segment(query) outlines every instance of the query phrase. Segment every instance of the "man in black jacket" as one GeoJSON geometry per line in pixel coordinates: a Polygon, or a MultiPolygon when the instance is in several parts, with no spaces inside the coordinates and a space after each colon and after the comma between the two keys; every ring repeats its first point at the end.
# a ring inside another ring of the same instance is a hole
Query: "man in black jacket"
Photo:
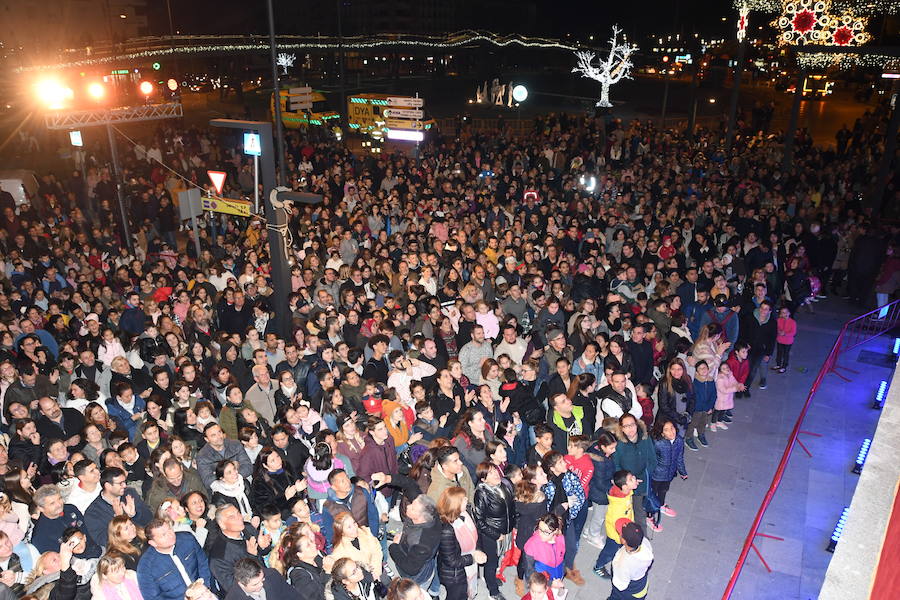
{"type": "Polygon", "coordinates": [[[758,371],[760,376],[760,389],[767,389],[767,373],[769,360],[774,351],[777,334],[777,323],[772,314],[773,304],[767,300],[762,302],[756,310],[744,316],[740,329],[741,335],[741,340],[750,344],[749,358],[750,362],[749,373],[745,385],[749,389],[758,371]]]}
{"type": "Polygon", "coordinates": [[[633,327],[632,332],[632,338],[626,344],[626,350],[631,355],[633,374],[632,380],[635,385],[643,384],[649,386],[653,378],[653,347],[650,342],[645,339],[647,331],[648,324],[638,324],[633,327]]]}
{"type": "Polygon", "coordinates": [[[440,581],[435,577],[437,554],[442,526],[438,516],[434,500],[426,495],[420,494],[407,504],[403,532],[397,534],[388,548],[389,553],[395,563],[400,576],[409,578],[428,591],[432,597],[436,597],[440,589],[440,581]]]}
{"type": "Polygon", "coordinates": [[[78,410],[70,408],[61,408],[56,400],[50,397],[39,398],[39,407],[41,415],[36,421],[36,427],[44,440],[57,439],[62,439],[67,447],[80,446],[81,432],[85,424],[84,417],[78,410]]]}
{"type": "Polygon", "coordinates": [[[244,522],[243,517],[236,505],[225,504],[217,508],[216,520],[220,533],[216,535],[210,535],[206,543],[205,550],[208,557],[210,570],[221,590],[231,590],[234,585],[235,564],[241,559],[257,557],[261,560],[271,551],[271,537],[267,534],[257,535],[256,529],[251,525],[244,522]]]}
{"type": "Polygon", "coordinates": [[[257,559],[245,558],[237,561],[234,566],[233,574],[235,583],[226,596],[224,600],[253,600],[262,597],[273,600],[301,600],[301,593],[286,582],[284,577],[276,570],[269,568],[264,569],[257,559]]]}

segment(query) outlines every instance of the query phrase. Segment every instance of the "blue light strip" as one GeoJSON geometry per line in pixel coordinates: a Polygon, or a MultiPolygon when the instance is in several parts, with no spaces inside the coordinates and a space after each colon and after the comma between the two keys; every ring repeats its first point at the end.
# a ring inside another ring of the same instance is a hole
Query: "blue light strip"
{"type": "Polygon", "coordinates": [[[842,534],[849,514],[849,507],[845,507],[842,512],[840,517],[834,529],[828,546],[827,551],[833,553],[842,534]]]}
{"type": "Polygon", "coordinates": [[[852,470],[853,473],[860,474],[869,452],[872,440],[868,438],[863,440],[856,459],[854,468],[852,470]]]}
{"type": "Polygon", "coordinates": [[[876,393],[875,398],[873,404],[873,409],[880,409],[883,407],[888,389],[888,382],[884,380],[880,382],[878,390],[876,393]]]}
{"type": "Polygon", "coordinates": [[[893,354],[896,355],[900,355],[900,337],[896,338],[895,338],[893,346],[893,354]]]}

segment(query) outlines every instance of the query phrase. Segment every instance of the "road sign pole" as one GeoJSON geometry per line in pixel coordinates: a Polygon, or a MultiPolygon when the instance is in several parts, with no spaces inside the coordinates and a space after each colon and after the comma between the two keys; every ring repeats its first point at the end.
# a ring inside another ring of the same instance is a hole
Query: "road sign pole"
{"type": "Polygon", "coordinates": [[[259,178],[258,159],[258,155],[254,155],[254,212],[259,215],[259,178]]]}
{"type": "Polygon", "coordinates": [[[198,224],[197,219],[197,212],[192,210],[191,218],[192,222],[193,237],[196,255],[197,259],[199,259],[201,253],[200,244],[198,224]]]}

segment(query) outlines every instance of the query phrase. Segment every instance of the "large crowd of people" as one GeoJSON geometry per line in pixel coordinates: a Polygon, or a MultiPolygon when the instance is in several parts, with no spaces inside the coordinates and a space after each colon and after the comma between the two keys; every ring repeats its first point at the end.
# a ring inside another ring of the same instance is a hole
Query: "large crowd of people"
{"type": "Polygon", "coordinates": [[[129,149],[123,163],[132,245],[121,238],[115,184],[90,149],[86,174],[43,175],[38,197],[20,206],[1,193],[0,383],[4,443],[0,448],[0,598],[133,600],[236,599],[429,600],[465,600],[480,592],[503,600],[502,583],[514,567],[516,594],[534,600],[565,598],[566,588],[600,576],[613,599],[647,598],[653,536],[678,512],[665,501],[673,479],[688,477],[684,450],[703,452],[737,423],[733,411],[753,411],[752,395],[788,373],[799,319],[829,294],[867,305],[895,296],[898,278],[897,235],[866,216],[859,197],[874,169],[884,111],[865,114],[837,150],[800,141],[792,171],[779,170],[779,137],[748,132],[725,154],[720,131],[660,131],[647,122],[559,114],[539,117],[527,138],[462,131],[435,133],[418,162],[400,153],[356,155],[341,144],[289,132],[284,168],[293,189],[322,195],[323,203],[292,208],[290,294],[287,306],[275,305],[264,219],[209,215],[204,219],[199,256],[181,228],[176,193],[214,167],[229,171],[235,187],[252,194],[252,170],[231,135],[167,125],[129,149]],[[595,573],[581,573],[574,560],[590,553],[595,573]],[[290,314],[290,331],[276,331],[274,313],[290,314]]]}

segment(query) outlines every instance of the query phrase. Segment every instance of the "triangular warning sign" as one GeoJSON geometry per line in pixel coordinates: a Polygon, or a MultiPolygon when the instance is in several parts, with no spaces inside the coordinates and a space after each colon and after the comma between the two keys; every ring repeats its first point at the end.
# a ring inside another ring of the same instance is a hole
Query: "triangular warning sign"
{"type": "Polygon", "coordinates": [[[227,173],[225,172],[209,170],[207,172],[210,179],[217,193],[221,196],[224,183],[227,173]]]}

